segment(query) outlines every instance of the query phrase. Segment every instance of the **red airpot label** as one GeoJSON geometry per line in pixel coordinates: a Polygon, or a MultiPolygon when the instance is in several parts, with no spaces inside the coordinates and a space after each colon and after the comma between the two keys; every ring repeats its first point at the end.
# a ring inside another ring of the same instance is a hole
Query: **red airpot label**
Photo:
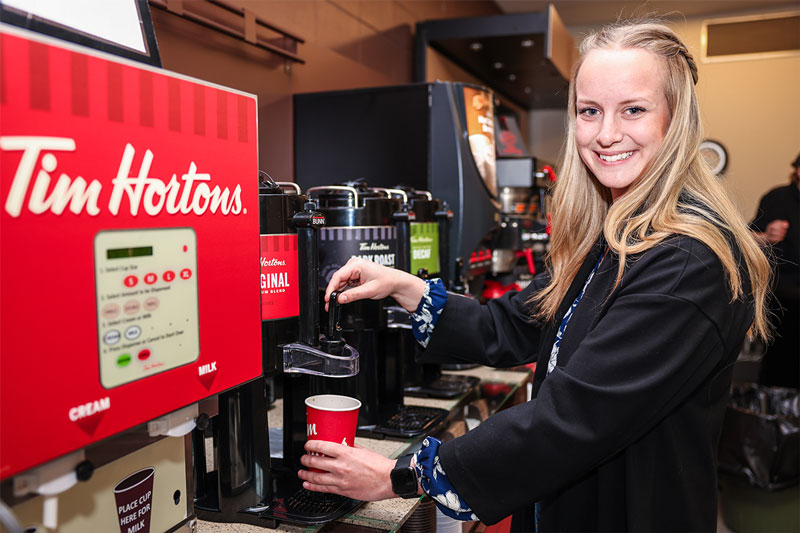
{"type": "Polygon", "coordinates": [[[280,235],[261,235],[260,281],[262,312],[262,320],[271,320],[298,316],[299,312],[298,266],[297,235],[290,234],[280,235]]]}

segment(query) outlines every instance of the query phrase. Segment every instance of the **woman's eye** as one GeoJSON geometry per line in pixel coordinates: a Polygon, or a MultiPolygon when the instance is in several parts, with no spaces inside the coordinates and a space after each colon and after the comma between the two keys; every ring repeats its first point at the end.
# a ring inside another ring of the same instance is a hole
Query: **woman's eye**
{"type": "Polygon", "coordinates": [[[625,113],[629,115],[638,115],[643,113],[646,111],[643,107],[634,107],[626,108],[625,113]]]}
{"type": "Polygon", "coordinates": [[[588,108],[583,108],[579,109],[578,114],[584,116],[591,117],[595,116],[599,114],[598,110],[594,108],[586,107],[588,108]]]}

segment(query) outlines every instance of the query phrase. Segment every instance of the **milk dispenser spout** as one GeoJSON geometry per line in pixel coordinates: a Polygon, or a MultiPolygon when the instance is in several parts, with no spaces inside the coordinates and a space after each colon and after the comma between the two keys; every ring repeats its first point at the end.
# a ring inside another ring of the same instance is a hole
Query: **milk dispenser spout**
{"type": "Polygon", "coordinates": [[[325,226],[325,216],[316,210],[315,202],[306,202],[304,210],[293,216],[293,223],[298,229],[298,252],[300,297],[299,306],[300,315],[299,332],[299,342],[283,345],[283,372],[288,373],[299,373],[342,378],[356,376],[359,370],[359,354],[353,347],[344,343],[340,334],[341,329],[338,325],[338,303],[335,298],[331,298],[329,335],[321,340],[319,329],[319,272],[318,229],[325,226]]]}

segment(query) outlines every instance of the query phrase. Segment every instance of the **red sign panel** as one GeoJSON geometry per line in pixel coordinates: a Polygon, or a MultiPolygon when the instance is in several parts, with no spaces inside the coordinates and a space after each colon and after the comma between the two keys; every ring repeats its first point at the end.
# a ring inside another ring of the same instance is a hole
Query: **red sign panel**
{"type": "Polygon", "coordinates": [[[256,98],[6,27],[0,31],[0,308],[0,480],[254,378],[262,373],[259,304],[252,286],[259,252],[258,221],[256,98]]]}
{"type": "Polygon", "coordinates": [[[298,316],[299,310],[297,234],[283,234],[281,235],[261,235],[261,255],[260,266],[261,270],[260,281],[262,320],[271,320],[298,316]]]}

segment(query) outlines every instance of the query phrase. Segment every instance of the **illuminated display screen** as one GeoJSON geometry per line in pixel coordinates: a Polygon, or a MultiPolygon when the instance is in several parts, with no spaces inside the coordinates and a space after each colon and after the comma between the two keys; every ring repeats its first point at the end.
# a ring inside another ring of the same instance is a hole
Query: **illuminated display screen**
{"type": "Polygon", "coordinates": [[[153,256],[153,249],[151,245],[146,247],[125,248],[113,249],[108,249],[106,253],[108,259],[114,259],[136,257],[153,256]]]}

